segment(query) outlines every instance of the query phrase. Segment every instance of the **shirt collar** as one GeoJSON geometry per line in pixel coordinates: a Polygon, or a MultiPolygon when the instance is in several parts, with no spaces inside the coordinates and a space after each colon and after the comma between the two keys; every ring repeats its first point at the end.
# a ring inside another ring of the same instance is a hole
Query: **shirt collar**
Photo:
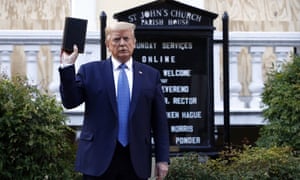
{"type": "MultiPolygon", "coordinates": [[[[113,70],[117,70],[122,63],[121,63],[116,59],[112,56],[111,57],[113,68],[113,70]]],[[[132,57],[124,64],[127,66],[128,70],[130,70],[131,72],[132,66],[132,57]]]]}

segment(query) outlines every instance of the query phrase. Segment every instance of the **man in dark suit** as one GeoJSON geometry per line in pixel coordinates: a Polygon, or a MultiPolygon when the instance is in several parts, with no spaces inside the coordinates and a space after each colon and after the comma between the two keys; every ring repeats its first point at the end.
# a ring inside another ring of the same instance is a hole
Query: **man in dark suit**
{"type": "Polygon", "coordinates": [[[100,61],[87,63],[81,66],[76,75],[74,64],[78,55],[78,48],[74,45],[74,52],[70,54],[62,52],[62,65],[59,69],[61,82],[60,91],[63,105],[67,108],[73,108],[85,102],[84,120],[80,137],[75,166],[76,170],[83,173],[83,179],[106,179],[110,180],[117,179],[128,179],[132,180],[137,179],[147,179],[151,173],[152,146],[151,141],[151,134],[153,135],[155,146],[156,174],[158,179],[163,179],[166,175],[168,171],[169,155],[169,144],[168,129],[165,104],[160,82],[160,73],[155,69],[147,65],[134,61],[132,57],[136,41],[134,33],[135,25],[127,22],[118,22],[106,28],[106,45],[112,55],[109,59],[100,61]],[[126,80],[121,83],[121,79],[126,80]],[[125,94],[123,98],[118,99],[125,94]],[[119,68],[121,64],[123,68],[119,68]]]}

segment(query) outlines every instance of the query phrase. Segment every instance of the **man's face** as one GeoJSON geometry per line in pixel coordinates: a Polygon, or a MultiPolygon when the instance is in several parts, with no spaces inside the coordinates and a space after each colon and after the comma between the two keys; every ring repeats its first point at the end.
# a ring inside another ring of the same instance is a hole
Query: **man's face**
{"type": "Polygon", "coordinates": [[[114,57],[124,63],[129,60],[133,53],[135,46],[135,38],[133,34],[132,30],[120,30],[118,31],[113,31],[110,33],[110,37],[106,43],[106,45],[113,56],[114,57]]]}

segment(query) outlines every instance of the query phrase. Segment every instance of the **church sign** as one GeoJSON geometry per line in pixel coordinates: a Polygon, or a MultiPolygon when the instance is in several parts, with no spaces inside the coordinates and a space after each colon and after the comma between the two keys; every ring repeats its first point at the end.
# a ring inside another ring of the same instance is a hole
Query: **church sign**
{"type": "Polygon", "coordinates": [[[126,21],[136,24],[136,48],[134,54],[134,60],[150,65],[154,67],[160,71],[161,75],[162,90],[165,96],[165,101],[167,109],[167,114],[169,126],[170,144],[170,152],[174,153],[186,151],[213,151],[214,147],[214,114],[213,91],[213,32],[212,21],[218,15],[174,1],[168,0],[157,1],[115,14],[113,17],[119,21],[126,21]]]}
{"type": "Polygon", "coordinates": [[[167,26],[186,25],[190,25],[194,22],[196,23],[200,23],[202,18],[200,15],[193,13],[189,11],[181,11],[177,9],[159,8],[155,9],[149,9],[142,11],[138,13],[134,13],[128,16],[128,22],[137,23],[138,23],[142,26],[167,26]]]}

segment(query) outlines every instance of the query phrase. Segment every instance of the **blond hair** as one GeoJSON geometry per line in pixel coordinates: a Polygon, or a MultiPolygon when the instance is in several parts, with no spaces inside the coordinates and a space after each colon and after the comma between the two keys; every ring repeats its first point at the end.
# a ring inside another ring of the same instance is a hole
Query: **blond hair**
{"type": "Polygon", "coordinates": [[[109,40],[111,32],[115,31],[128,30],[132,30],[133,35],[134,37],[135,24],[122,21],[116,21],[118,22],[114,22],[109,25],[105,28],[105,32],[106,40],[109,40]]]}

